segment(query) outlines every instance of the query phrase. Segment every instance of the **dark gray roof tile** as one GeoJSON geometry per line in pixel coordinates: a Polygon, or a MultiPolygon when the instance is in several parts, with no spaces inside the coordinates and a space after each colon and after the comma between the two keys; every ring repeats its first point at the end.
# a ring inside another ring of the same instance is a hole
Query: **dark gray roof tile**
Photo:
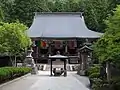
{"type": "Polygon", "coordinates": [[[28,31],[28,35],[32,38],[33,36],[33,38],[37,37],[44,38],[98,38],[103,34],[101,33],[95,32],[88,29],[85,24],[84,21],[83,16],[82,18],[80,13],[68,13],[58,12],[56,13],[36,13],[33,23],[29,29],[28,31]]]}

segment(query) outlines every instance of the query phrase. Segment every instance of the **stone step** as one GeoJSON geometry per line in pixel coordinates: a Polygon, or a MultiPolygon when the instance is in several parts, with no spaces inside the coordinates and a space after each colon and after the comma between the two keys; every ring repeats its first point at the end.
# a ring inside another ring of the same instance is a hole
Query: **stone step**
{"type": "MultiPolygon", "coordinates": [[[[60,68],[64,68],[64,65],[53,65],[52,67],[54,68],[59,67],[60,68]]],[[[45,71],[49,71],[50,69],[50,65],[46,65],[46,67],[45,71]]],[[[72,71],[70,65],[67,65],[66,69],[67,67],[67,71],[72,71]]]]}
{"type": "MultiPolygon", "coordinates": [[[[49,71],[50,71],[50,65],[48,64],[39,64],[41,65],[36,65],[38,66],[38,70],[49,71]]],[[[74,71],[74,67],[77,65],[73,65],[67,64],[66,67],[67,71],[74,71]]],[[[59,67],[60,68],[64,68],[64,65],[53,65],[52,67],[54,68],[59,67]]]]}

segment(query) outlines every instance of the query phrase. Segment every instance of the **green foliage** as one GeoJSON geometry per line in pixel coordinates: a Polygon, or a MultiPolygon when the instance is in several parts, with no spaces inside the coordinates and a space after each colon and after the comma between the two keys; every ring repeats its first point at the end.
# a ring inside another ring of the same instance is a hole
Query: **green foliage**
{"type": "Polygon", "coordinates": [[[88,76],[91,78],[99,78],[100,74],[101,73],[92,73],[92,74],[88,76]]]}
{"type": "Polygon", "coordinates": [[[104,32],[104,30],[106,27],[105,23],[104,22],[105,19],[110,15],[111,15],[113,10],[116,5],[115,2],[117,1],[111,0],[84,0],[83,4],[85,17],[85,20],[88,27],[89,28],[92,30],[97,31],[104,32]]]}
{"type": "Polygon", "coordinates": [[[111,61],[117,65],[120,66],[120,59],[119,61],[120,57],[120,28],[119,30],[120,26],[120,7],[119,5],[116,9],[116,11],[115,11],[113,16],[109,17],[110,18],[106,21],[107,27],[105,34],[102,36],[102,38],[97,41],[94,46],[94,50],[98,58],[101,62],[107,61],[111,61]]]}
{"type": "Polygon", "coordinates": [[[17,55],[18,55],[22,52],[29,46],[30,46],[31,42],[30,43],[30,38],[27,36],[26,31],[28,28],[24,25],[18,22],[14,23],[1,23],[0,26],[0,52],[1,54],[5,53],[10,56],[17,55]]]}
{"type": "Polygon", "coordinates": [[[34,15],[34,12],[82,12],[80,11],[84,12],[85,16],[85,20],[88,27],[89,28],[92,30],[97,31],[104,32],[104,30],[106,26],[104,22],[105,19],[110,15],[111,15],[114,8],[120,2],[116,0],[0,0],[0,5],[2,8],[3,9],[5,18],[4,21],[9,22],[13,22],[17,20],[18,20],[22,23],[23,23],[29,27],[31,26],[34,15]]]}
{"type": "Polygon", "coordinates": [[[3,67],[1,68],[0,69],[0,83],[4,81],[12,79],[16,77],[21,76],[30,72],[32,70],[30,68],[24,67],[3,67]]]}
{"type": "Polygon", "coordinates": [[[102,80],[98,78],[95,78],[91,81],[93,81],[92,90],[114,90],[111,88],[109,88],[109,85],[107,81],[106,80],[102,80]]]}
{"type": "Polygon", "coordinates": [[[100,66],[99,65],[95,65],[91,67],[87,70],[87,75],[91,78],[98,78],[100,74],[100,66]]]}
{"type": "MultiPolygon", "coordinates": [[[[81,4],[82,2],[82,0],[54,0],[55,4],[54,2],[54,6],[52,10],[50,11],[59,12],[78,12],[82,10],[81,4]]],[[[51,6],[50,5],[50,7],[51,7],[51,6]]]]}
{"type": "Polygon", "coordinates": [[[0,7],[2,10],[2,12],[4,16],[2,17],[4,17],[3,20],[4,21],[5,21],[9,22],[11,17],[10,13],[12,9],[13,3],[14,5],[13,1],[14,3],[14,0],[0,0],[0,7]]]}
{"type": "Polygon", "coordinates": [[[102,80],[98,78],[96,78],[92,79],[93,85],[92,86],[92,90],[120,90],[120,81],[119,83],[120,79],[119,77],[115,79],[112,79],[109,84],[107,81],[108,80],[102,80]]]}
{"type": "Polygon", "coordinates": [[[4,17],[2,8],[0,6],[0,21],[3,21],[4,17]]]}
{"type": "Polygon", "coordinates": [[[17,20],[17,19],[22,23],[23,23],[28,26],[31,26],[34,15],[35,15],[34,12],[63,12],[70,11],[68,12],[75,11],[80,11],[80,9],[79,2],[82,0],[75,1],[77,0],[15,0],[13,6],[12,4],[12,9],[9,9],[9,14],[10,16],[8,21],[12,21],[13,22],[17,20]]]}
{"type": "Polygon", "coordinates": [[[32,22],[34,14],[34,12],[38,12],[47,11],[47,9],[45,5],[45,0],[15,0],[13,6],[12,4],[12,9],[10,11],[10,21],[14,22],[15,21],[18,19],[20,22],[25,24],[26,25],[30,26],[32,22]]]}

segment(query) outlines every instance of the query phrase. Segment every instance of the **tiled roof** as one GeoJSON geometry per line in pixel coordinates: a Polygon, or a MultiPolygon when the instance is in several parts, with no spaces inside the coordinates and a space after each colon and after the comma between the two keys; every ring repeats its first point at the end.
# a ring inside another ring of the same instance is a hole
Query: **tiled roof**
{"type": "Polygon", "coordinates": [[[78,12],[58,12],[54,13],[50,12],[45,12],[47,13],[36,13],[34,19],[34,20],[31,26],[28,31],[28,35],[32,38],[38,38],[36,37],[43,38],[98,38],[103,34],[101,33],[95,32],[91,30],[89,30],[85,24],[84,20],[84,16],[83,18],[82,13],[78,12]]]}

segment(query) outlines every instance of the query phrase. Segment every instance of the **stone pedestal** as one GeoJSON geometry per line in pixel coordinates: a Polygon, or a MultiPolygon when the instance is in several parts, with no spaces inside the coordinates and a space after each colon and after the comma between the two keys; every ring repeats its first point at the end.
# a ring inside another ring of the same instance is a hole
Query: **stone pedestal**
{"type": "Polygon", "coordinates": [[[67,72],[66,67],[67,59],[69,59],[69,57],[67,56],[60,55],[60,53],[61,52],[57,51],[57,54],[52,56],[49,56],[49,59],[51,63],[50,66],[51,67],[50,72],[51,77],[52,76],[53,68],[52,70],[53,66],[52,68],[53,60],[60,60],[64,62],[64,76],[66,77],[67,76],[67,72]]]}
{"type": "Polygon", "coordinates": [[[28,50],[27,53],[27,55],[25,59],[24,64],[25,67],[29,67],[32,68],[31,74],[37,74],[37,68],[33,58],[31,54],[32,54],[33,50],[28,50]]]}
{"type": "Polygon", "coordinates": [[[84,76],[86,71],[84,70],[80,70],[79,73],[79,75],[84,76]]]}

